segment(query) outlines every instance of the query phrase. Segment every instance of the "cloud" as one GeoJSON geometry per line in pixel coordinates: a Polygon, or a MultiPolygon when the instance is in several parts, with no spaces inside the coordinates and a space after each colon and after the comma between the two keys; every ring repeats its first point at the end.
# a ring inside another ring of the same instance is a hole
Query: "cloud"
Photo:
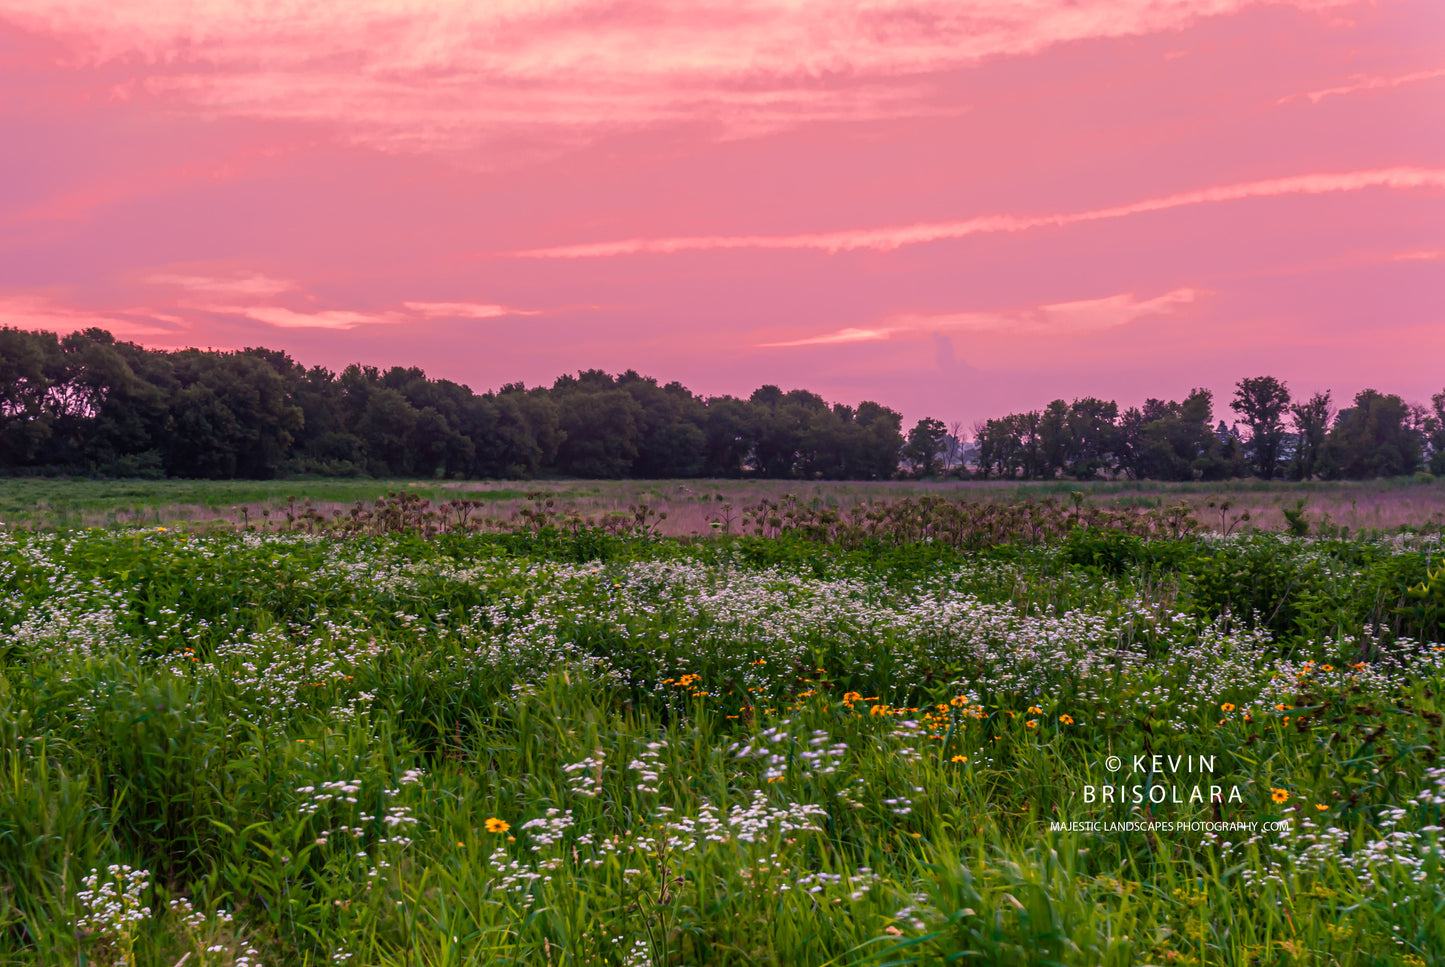
{"type": "Polygon", "coordinates": [[[102,311],[68,305],[49,296],[32,294],[0,295],[0,326],[31,330],[49,331],[63,334],[90,328],[102,328],[123,339],[160,336],[174,337],[180,334],[176,328],[156,324],[173,321],[174,317],[166,316],[144,308],[102,311]]]}
{"type": "Polygon", "coordinates": [[[227,277],[163,273],[156,273],[144,277],[141,281],[151,285],[171,287],[207,296],[242,296],[263,297],[274,296],[300,289],[299,283],[291,280],[274,278],[260,274],[242,275],[227,277]]]}
{"type": "Polygon", "coordinates": [[[84,307],[46,293],[23,292],[0,295],[0,325],[64,333],[92,327],[107,329],[120,338],[171,337],[168,342],[188,338],[187,334],[213,327],[215,316],[236,317],[280,329],[350,330],[363,326],[410,324],[440,319],[485,319],[543,314],[541,310],[525,310],[492,303],[407,301],[398,309],[370,311],[341,308],[309,309],[273,304],[246,304],[246,296],[261,299],[295,293],[309,299],[298,282],[256,274],[211,275],[178,273],[150,273],[140,280],[150,286],[180,290],[182,295],[148,307],[117,309],[84,307]],[[235,296],[237,301],[218,301],[217,296],[235,296]]]}
{"type": "Polygon", "coordinates": [[[241,270],[228,271],[156,272],[143,276],[140,281],[147,285],[179,290],[178,307],[215,315],[236,316],[282,329],[307,329],[350,330],[361,326],[392,325],[437,319],[488,319],[516,315],[539,315],[541,310],[518,309],[495,303],[447,301],[403,301],[399,307],[378,311],[343,308],[321,309],[295,305],[298,301],[315,303],[317,299],[305,291],[299,282],[241,270]],[[286,304],[277,304],[277,297],[290,296],[286,304]]]}
{"type": "Polygon", "coordinates": [[[841,344],[884,340],[890,337],[896,330],[892,328],[876,328],[870,329],[846,328],[832,333],[787,341],[756,344],[765,348],[775,348],[817,345],[841,344]]]}
{"type": "Polygon", "coordinates": [[[483,319],[514,315],[528,316],[541,314],[540,310],[520,310],[501,305],[465,302],[415,302],[410,301],[402,303],[404,307],[413,312],[426,318],[460,318],[483,319]]]}
{"type": "Polygon", "coordinates": [[[968,237],[977,234],[1022,231],[1035,228],[1065,226],[1212,203],[1290,195],[1346,192],[1378,187],[1400,190],[1445,187],[1445,169],[1395,167],[1342,173],[1301,175],[1239,183],[1173,194],[1137,202],[1070,213],[1027,216],[996,214],[955,221],[920,223],[910,225],[782,235],[719,235],[642,238],[525,250],[506,254],[516,257],[552,259],[612,257],[639,254],[668,254],[686,251],[739,249],[845,251],[862,250],[887,251],[911,245],[968,237]]]}
{"type": "Polygon", "coordinates": [[[1345,84],[1281,98],[1277,103],[1285,103],[1302,98],[1306,98],[1314,105],[1328,97],[1384,88],[1392,88],[1405,84],[1445,77],[1445,68],[1437,68],[1398,75],[1384,76],[1355,75],[1345,84]]]}
{"type": "Polygon", "coordinates": [[[392,325],[436,319],[486,319],[517,315],[541,315],[541,310],[521,310],[494,304],[463,302],[403,302],[406,312],[392,310],[377,312],[338,309],[311,311],[299,311],[279,306],[204,306],[207,311],[220,314],[236,315],[279,328],[307,328],[347,330],[366,325],[392,325]]]}
{"type": "Polygon", "coordinates": [[[205,308],[212,313],[240,316],[278,328],[309,328],[339,330],[349,330],[361,325],[392,324],[407,321],[407,317],[396,313],[374,313],[345,310],[324,310],[312,312],[300,312],[277,306],[214,306],[205,308]]]}
{"type": "MultiPolygon", "coordinates": [[[[470,151],[490,145],[515,155],[519,139],[582,142],[600,133],[675,121],[709,121],[722,136],[756,133],[809,121],[938,113],[929,76],[1002,56],[1027,56],[1054,46],[1094,38],[1122,38],[1179,31],[1203,20],[1276,4],[1277,0],[1122,0],[1084,5],[1070,0],[703,0],[685,4],[645,0],[620,5],[610,0],[444,0],[419,5],[401,0],[353,0],[341,5],[292,0],[206,0],[186,5],[167,0],[0,0],[0,18],[64,41],[75,70],[122,64],[132,78],[106,90],[179,100],[211,115],[326,122],[347,138],[389,151],[470,151]]],[[[1346,6],[1350,0],[1293,0],[1290,6],[1313,11],[1346,6]]]]}
{"type": "Polygon", "coordinates": [[[971,312],[937,315],[902,315],[890,319],[895,331],[935,330],[941,332],[1001,333],[1023,336],[1062,336],[1089,335],[1121,327],[1143,318],[1169,314],[1211,293],[1193,288],[1179,288],[1150,299],[1140,300],[1131,292],[1096,299],[1047,304],[1025,309],[996,312],[971,312]]]}
{"type": "MultiPolygon", "coordinates": [[[[938,348],[948,333],[982,333],[1032,337],[1060,337],[1090,335],[1121,327],[1144,318],[1172,314],[1210,294],[1207,290],[1180,288],[1149,299],[1140,299],[1132,293],[1123,293],[1096,299],[1071,301],[1003,311],[977,311],[936,314],[907,313],[892,315],[867,328],[847,328],[813,337],[757,344],[760,349],[839,344],[913,337],[929,332],[938,348]]],[[[947,347],[951,358],[953,344],[949,341],[947,347]]]]}

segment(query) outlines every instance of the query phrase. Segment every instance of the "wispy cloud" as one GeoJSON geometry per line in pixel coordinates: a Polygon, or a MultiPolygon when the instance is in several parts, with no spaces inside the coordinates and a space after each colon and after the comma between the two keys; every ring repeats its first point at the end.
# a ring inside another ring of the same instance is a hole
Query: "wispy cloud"
{"type": "Polygon", "coordinates": [[[817,336],[785,341],[756,344],[761,347],[772,348],[840,344],[885,340],[898,330],[892,326],[878,328],[847,328],[817,336]]]}
{"type": "Polygon", "coordinates": [[[892,315],[867,328],[847,328],[811,337],[757,344],[761,349],[842,344],[951,333],[998,333],[1028,337],[1051,336],[1062,337],[1094,334],[1127,325],[1141,319],[1172,314],[1210,294],[1207,290],[1186,287],[1173,290],[1149,299],[1141,299],[1131,292],[1094,299],[1069,301],[1001,311],[976,311],[934,314],[909,313],[892,315]]]}
{"type": "Polygon", "coordinates": [[[1198,205],[1275,196],[1347,192],[1379,187],[1400,190],[1445,187],[1445,169],[1394,167],[1353,172],[1310,174],[1232,184],[1172,194],[1131,203],[1070,213],[1024,216],[998,214],[953,221],[787,235],[714,235],[641,238],[524,250],[505,254],[523,258],[567,259],[612,257],[639,254],[668,254],[686,251],[725,249],[814,250],[832,253],[857,250],[891,250],[906,246],[989,233],[1015,232],[1044,227],[1061,227],[1198,205]]]}
{"type": "Polygon", "coordinates": [[[91,328],[102,328],[123,339],[151,337],[176,337],[182,330],[174,325],[175,317],[157,313],[145,308],[131,308],[103,311],[72,305],[47,295],[23,294],[0,295],[0,326],[65,333],[91,328]]]}
{"type": "Polygon", "coordinates": [[[143,277],[142,281],[147,284],[174,288],[197,294],[212,296],[232,296],[271,297],[299,290],[300,284],[292,280],[275,278],[260,274],[244,274],[225,276],[215,276],[177,273],[154,273],[143,277]]]}
{"type": "Polygon", "coordinates": [[[1445,77],[1445,68],[1438,68],[1388,76],[1354,75],[1344,84],[1281,98],[1278,103],[1285,103],[1299,99],[1308,99],[1313,105],[1331,96],[1345,95],[1363,91],[1397,87],[1405,84],[1445,77]]]}
{"type": "Polygon", "coordinates": [[[348,330],[363,325],[393,324],[407,321],[408,317],[398,313],[376,313],[347,310],[322,310],[311,312],[297,311],[277,306],[210,306],[206,310],[218,314],[239,316],[278,328],[305,328],[339,330],[348,330]]]}
{"type": "Polygon", "coordinates": [[[409,301],[402,304],[405,308],[426,318],[454,318],[485,319],[506,316],[529,316],[542,314],[540,310],[523,310],[495,304],[464,302],[417,302],[409,301]]]}
{"type": "Polygon", "coordinates": [[[213,328],[217,315],[280,329],[352,330],[364,326],[389,326],[445,320],[479,320],[543,314],[542,310],[520,309],[494,303],[405,301],[399,307],[376,310],[298,307],[297,302],[315,301],[298,282],[252,273],[209,275],[171,272],[146,274],[140,279],[151,291],[142,293],[148,306],[121,308],[94,308],[54,292],[24,292],[0,293],[0,324],[24,329],[66,332],[93,327],[106,329],[121,338],[168,337],[166,344],[184,340],[193,332],[213,328]],[[289,297],[290,305],[276,304],[276,297],[289,297]]]}

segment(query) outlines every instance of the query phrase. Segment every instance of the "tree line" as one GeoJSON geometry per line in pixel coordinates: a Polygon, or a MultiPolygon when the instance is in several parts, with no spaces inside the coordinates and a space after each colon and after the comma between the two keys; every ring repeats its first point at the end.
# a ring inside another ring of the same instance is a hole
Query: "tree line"
{"type": "Polygon", "coordinates": [[[1235,419],[1216,423],[1212,392],[1196,388],[1182,401],[1147,400],[1142,406],[1121,410],[1115,402],[1088,397],[1069,403],[1057,399],[1044,408],[985,421],[975,426],[976,472],[984,476],[1027,479],[1118,477],[1164,480],[1218,480],[1250,476],[1266,479],[1363,479],[1404,475],[1428,469],[1431,473],[1445,473],[1445,390],[1433,397],[1430,407],[1407,404],[1400,396],[1367,389],[1355,395],[1352,405],[1336,408],[1329,390],[1294,401],[1285,383],[1269,375],[1239,380],[1229,407],[1235,419]]]}
{"type": "Polygon", "coordinates": [[[1328,392],[1293,403],[1284,384],[1270,377],[1242,380],[1232,406],[1240,418],[1236,425],[1215,424],[1210,392],[1197,389],[1181,402],[1152,401],[1123,411],[1113,402],[1087,398],[982,422],[967,442],[960,426],[925,417],[904,435],[901,414],[877,403],[830,404],[812,392],[763,386],[747,397],[699,397],[676,381],[664,385],[630,370],[616,376],[595,369],[560,377],[548,388],[513,383],[483,394],[412,367],[305,368],[283,352],[256,347],[234,352],[149,350],[94,328],[68,335],[0,327],[0,473],[67,474],[132,477],[263,478],[292,475],[517,478],[557,475],[599,478],[763,477],[814,479],[889,479],[905,474],[1037,479],[1113,476],[1181,480],[1245,476],[1372,477],[1445,469],[1445,392],[1433,398],[1433,411],[1368,389],[1335,414],[1328,392]]]}
{"type": "Polygon", "coordinates": [[[294,474],[503,478],[526,478],[549,474],[599,478],[763,475],[782,478],[885,479],[895,476],[904,443],[901,414],[880,404],[830,405],[814,393],[763,385],[748,398],[698,396],[676,381],[662,385],[631,370],[615,377],[597,369],[559,378],[550,388],[510,384],[481,395],[453,381],[429,378],[418,368],[350,366],[339,373],[298,364],[283,352],[256,347],[234,352],[149,350],[94,328],[64,336],[0,327],[0,472],[196,478],[265,478],[294,474]]]}

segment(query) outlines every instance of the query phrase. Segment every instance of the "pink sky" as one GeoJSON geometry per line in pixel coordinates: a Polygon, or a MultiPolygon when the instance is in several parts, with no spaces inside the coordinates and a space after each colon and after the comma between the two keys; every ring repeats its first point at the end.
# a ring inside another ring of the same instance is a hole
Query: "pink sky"
{"type": "Polygon", "coordinates": [[[1436,0],[1252,2],[1248,0],[738,0],[671,3],[570,0],[319,0],[0,0],[0,324],[63,331],[97,325],[149,346],[276,347],[307,364],[411,364],[482,390],[520,379],[532,385],[581,368],[634,369],[706,394],[746,394],[763,382],[810,389],[836,401],[880,400],[915,418],[971,421],[1052,400],[1094,394],[1129,404],[1209,386],[1223,409],[1237,378],[1270,373],[1302,395],[1329,387],[1339,401],[1370,385],[1421,402],[1445,387],[1445,5],[1436,0]]]}

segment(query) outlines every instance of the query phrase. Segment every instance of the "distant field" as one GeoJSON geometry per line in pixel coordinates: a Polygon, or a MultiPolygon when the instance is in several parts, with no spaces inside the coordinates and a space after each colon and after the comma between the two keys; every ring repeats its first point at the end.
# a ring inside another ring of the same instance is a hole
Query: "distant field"
{"type": "Polygon", "coordinates": [[[22,479],[0,479],[0,522],[44,527],[239,522],[244,518],[261,527],[293,497],[329,515],[360,500],[370,502],[390,492],[407,491],[437,504],[458,497],[486,501],[482,512],[500,519],[510,519],[531,503],[528,494],[543,493],[561,510],[595,516],[640,502],[668,515],[659,530],[673,536],[706,533],[725,503],[737,511],[762,499],[794,494],[804,500],[841,508],[924,493],[953,495],[971,501],[1069,500],[1072,492],[1082,492],[1090,502],[1109,508],[1155,508],[1187,502],[1206,523],[1224,530],[1246,511],[1250,518],[1233,526],[1278,531],[1286,525],[1282,511],[1303,499],[1308,518],[1358,531],[1445,526],[1445,481],[1420,482],[1412,478],[1358,482],[1269,482],[1250,480],[1208,483],[1127,482],[819,482],[740,480],[594,481],[474,481],[321,479],[281,481],[113,481],[22,479]]]}

